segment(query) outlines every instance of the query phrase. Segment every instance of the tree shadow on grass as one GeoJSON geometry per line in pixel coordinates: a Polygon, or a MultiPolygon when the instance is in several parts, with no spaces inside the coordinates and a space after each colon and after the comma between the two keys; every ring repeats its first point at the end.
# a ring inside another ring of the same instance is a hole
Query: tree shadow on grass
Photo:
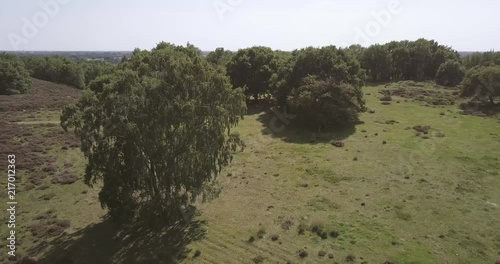
{"type": "Polygon", "coordinates": [[[462,113],[466,115],[491,116],[494,116],[500,113],[500,103],[496,103],[492,104],[491,102],[475,101],[468,101],[470,102],[463,103],[459,105],[459,108],[463,111],[462,113]]]}
{"type": "Polygon", "coordinates": [[[89,226],[73,234],[60,236],[51,242],[34,249],[33,255],[43,252],[46,252],[38,262],[44,264],[75,264],[138,263],[152,263],[165,264],[181,262],[188,257],[189,251],[187,247],[191,242],[202,239],[205,235],[204,222],[198,221],[180,221],[167,227],[151,229],[139,224],[121,230],[110,219],[105,219],[103,222],[89,226]]]}
{"type": "Polygon", "coordinates": [[[276,104],[275,100],[271,99],[261,98],[262,99],[254,100],[247,100],[247,109],[248,107],[247,115],[255,115],[264,112],[268,111],[272,106],[276,104]]]}
{"type": "Polygon", "coordinates": [[[355,133],[356,129],[355,125],[346,126],[341,128],[317,131],[301,129],[293,124],[293,116],[269,110],[259,116],[257,120],[265,126],[260,132],[264,135],[269,135],[275,138],[279,138],[286,142],[298,144],[322,144],[334,141],[341,141],[346,139],[355,133]]]}

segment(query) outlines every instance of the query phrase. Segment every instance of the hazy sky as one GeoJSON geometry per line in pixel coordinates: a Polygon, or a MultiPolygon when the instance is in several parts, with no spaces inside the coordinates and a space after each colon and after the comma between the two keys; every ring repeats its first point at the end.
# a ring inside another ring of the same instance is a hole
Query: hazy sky
{"type": "Polygon", "coordinates": [[[0,50],[131,50],[135,48],[150,49],[161,40],[183,45],[189,42],[204,50],[212,50],[219,47],[235,50],[256,45],[263,45],[276,49],[289,50],[310,46],[340,45],[382,43],[394,40],[414,40],[421,37],[432,39],[461,51],[473,51],[500,50],[500,22],[499,17],[500,1],[493,0],[348,0],[156,0],[0,0],[0,50]]]}

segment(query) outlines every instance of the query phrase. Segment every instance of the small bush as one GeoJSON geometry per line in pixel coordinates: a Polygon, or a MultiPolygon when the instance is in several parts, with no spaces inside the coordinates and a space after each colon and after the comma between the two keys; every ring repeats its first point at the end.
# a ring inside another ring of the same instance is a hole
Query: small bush
{"type": "Polygon", "coordinates": [[[334,230],[335,231],[331,231],[329,234],[332,238],[336,238],[340,236],[340,233],[339,232],[334,230]]]}
{"type": "Polygon", "coordinates": [[[254,258],[253,257],[252,261],[257,264],[260,263],[264,262],[265,258],[261,256],[258,256],[254,258]]]}
{"type": "Polygon", "coordinates": [[[35,185],[35,186],[39,186],[43,184],[44,183],[43,179],[39,178],[34,178],[30,179],[29,183],[35,185]]]}
{"type": "Polygon", "coordinates": [[[52,175],[54,173],[57,171],[57,167],[56,169],[53,165],[48,165],[42,168],[43,173],[44,172],[52,175]]]}
{"type": "Polygon", "coordinates": [[[78,180],[78,177],[73,174],[69,173],[70,172],[65,172],[65,173],[54,177],[52,180],[52,183],[55,184],[67,185],[72,184],[78,180]]]}
{"type": "Polygon", "coordinates": [[[392,101],[392,97],[390,95],[386,95],[380,98],[381,103],[382,102],[390,102],[392,101]]]}
{"type": "Polygon", "coordinates": [[[305,249],[301,249],[299,252],[299,256],[302,258],[304,258],[308,257],[308,253],[305,249]]]}
{"type": "Polygon", "coordinates": [[[441,132],[438,132],[438,134],[437,132],[435,136],[439,138],[444,138],[445,136],[445,134],[441,132]]]}
{"type": "Polygon", "coordinates": [[[348,262],[353,262],[357,259],[356,258],[353,254],[349,254],[345,257],[345,261],[348,262]]]}
{"type": "Polygon", "coordinates": [[[258,230],[257,235],[257,237],[261,239],[263,238],[266,233],[266,229],[263,227],[262,227],[258,230]]]}
{"type": "Polygon", "coordinates": [[[394,120],[388,120],[384,123],[391,125],[393,125],[398,123],[400,123],[394,120]]]}
{"type": "Polygon", "coordinates": [[[311,232],[315,233],[319,235],[323,232],[325,226],[323,222],[321,221],[314,221],[310,226],[310,228],[311,232]]]}
{"type": "Polygon", "coordinates": [[[431,129],[430,126],[422,126],[418,125],[418,126],[413,127],[413,129],[420,133],[427,134],[429,134],[429,130],[431,129]]]}
{"type": "Polygon", "coordinates": [[[281,229],[288,230],[294,225],[292,224],[294,224],[292,220],[289,219],[289,220],[284,221],[281,226],[283,228],[281,229]]]}
{"type": "Polygon", "coordinates": [[[300,223],[298,226],[298,234],[300,235],[304,234],[304,233],[306,230],[307,229],[307,225],[303,223],[300,223]]]}

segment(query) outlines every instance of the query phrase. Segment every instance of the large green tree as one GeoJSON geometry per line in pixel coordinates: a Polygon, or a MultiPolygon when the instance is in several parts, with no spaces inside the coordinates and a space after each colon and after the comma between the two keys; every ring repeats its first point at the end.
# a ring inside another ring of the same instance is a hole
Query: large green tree
{"type": "Polygon", "coordinates": [[[392,66],[391,75],[391,80],[398,80],[411,79],[412,77],[410,46],[409,41],[404,41],[398,42],[394,41],[385,45],[391,55],[392,66]]]}
{"type": "Polygon", "coordinates": [[[226,50],[223,48],[217,48],[216,50],[211,52],[207,55],[207,59],[209,63],[210,63],[214,66],[219,66],[225,68],[230,61],[231,61],[232,57],[234,54],[232,51],[226,50]]]}
{"type": "Polygon", "coordinates": [[[266,47],[258,46],[239,50],[232,58],[227,67],[227,72],[234,87],[246,87],[245,93],[249,96],[253,96],[256,100],[262,95],[269,93],[273,85],[272,80],[273,75],[279,72],[279,66],[276,53],[270,48],[266,47]]]}
{"type": "Polygon", "coordinates": [[[281,108],[287,108],[288,112],[297,116],[297,121],[303,126],[314,129],[322,128],[326,129],[353,123],[358,120],[358,114],[365,109],[362,90],[361,88],[364,82],[365,74],[362,70],[359,63],[351,53],[333,46],[318,48],[310,47],[292,52],[292,57],[287,67],[288,73],[284,75],[285,80],[281,82],[275,94],[281,108]]]}
{"type": "Polygon", "coordinates": [[[352,85],[344,83],[340,83],[331,78],[323,79],[314,76],[310,76],[305,78],[300,86],[292,91],[292,93],[288,98],[287,103],[290,113],[297,113],[296,121],[305,127],[315,129],[329,129],[343,127],[353,125],[359,121],[359,112],[364,111],[364,101],[359,99],[359,89],[352,85]]]}
{"type": "Polygon", "coordinates": [[[461,82],[462,92],[462,96],[467,97],[472,97],[476,99],[488,99],[492,105],[494,102],[494,98],[500,96],[500,66],[490,66],[486,67],[476,67],[468,70],[462,83],[461,82]]]}
{"type": "Polygon", "coordinates": [[[325,46],[327,47],[317,48],[309,47],[304,49],[293,51],[293,65],[289,77],[289,83],[292,88],[300,86],[304,78],[313,75],[323,79],[330,78],[338,82],[350,83],[360,87],[364,81],[365,77],[361,69],[360,63],[349,53],[346,50],[338,48],[334,46],[325,46]]]}
{"type": "Polygon", "coordinates": [[[29,92],[32,86],[32,83],[30,79],[29,73],[24,67],[23,63],[16,56],[12,55],[4,54],[0,54],[0,95],[4,95],[21,94],[29,92]]]}
{"type": "Polygon", "coordinates": [[[228,165],[234,152],[242,145],[238,135],[231,133],[231,127],[235,126],[246,112],[245,99],[242,89],[233,89],[228,77],[218,71],[208,63],[195,46],[176,46],[163,42],[151,51],[136,50],[131,58],[122,63],[114,74],[99,77],[89,85],[80,101],[75,105],[64,109],[60,124],[65,129],[74,128],[82,142],[82,150],[88,161],[85,173],[85,182],[90,185],[99,181],[103,182],[99,197],[102,206],[108,208],[112,218],[120,223],[129,223],[138,217],[160,221],[175,220],[182,215],[181,209],[194,202],[200,196],[205,199],[217,194],[216,177],[224,166],[228,165]]]}
{"type": "Polygon", "coordinates": [[[366,49],[361,57],[361,64],[363,68],[367,70],[368,77],[372,81],[389,81],[391,77],[392,62],[390,54],[386,46],[378,45],[372,45],[366,49]]]}
{"type": "Polygon", "coordinates": [[[456,86],[461,83],[464,77],[465,73],[465,69],[458,61],[452,60],[444,63],[440,66],[437,72],[436,77],[436,83],[440,85],[447,86],[451,87],[456,86]]]}
{"type": "Polygon", "coordinates": [[[355,44],[350,46],[344,50],[356,59],[361,62],[362,60],[363,55],[367,48],[364,47],[358,44],[355,44]]]}
{"type": "Polygon", "coordinates": [[[449,47],[443,45],[439,45],[436,41],[431,41],[431,51],[432,55],[429,63],[426,70],[426,78],[431,79],[435,77],[441,65],[448,61],[455,61],[460,62],[460,56],[458,52],[449,47]]]}

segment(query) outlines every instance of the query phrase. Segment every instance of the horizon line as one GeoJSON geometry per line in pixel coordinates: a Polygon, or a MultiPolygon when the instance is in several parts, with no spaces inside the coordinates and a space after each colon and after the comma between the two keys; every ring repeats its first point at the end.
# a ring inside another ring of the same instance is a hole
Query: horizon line
{"type": "MultiPolygon", "coordinates": [[[[0,50],[0,52],[133,52],[134,50],[135,49],[131,50],[0,50]]],[[[474,50],[455,50],[458,52],[495,52],[495,49],[491,49],[486,51],[477,50],[473,51],[474,50]]],[[[203,52],[210,51],[215,51],[215,49],[213,50],[205,50],[199,49],[203,52]]],[[[280,50],[279,51],[291,52],[294,50],[290,51],[284,50],[280,50]]],[[[236,50],[232,50],[226,49],[229,51],[234,51],[236,50]]],[[[246,48],[242,48],[240,49],[244,49],[246,48]]],[[[149,49],[144,49],[147,50],[149,49]]]]}

